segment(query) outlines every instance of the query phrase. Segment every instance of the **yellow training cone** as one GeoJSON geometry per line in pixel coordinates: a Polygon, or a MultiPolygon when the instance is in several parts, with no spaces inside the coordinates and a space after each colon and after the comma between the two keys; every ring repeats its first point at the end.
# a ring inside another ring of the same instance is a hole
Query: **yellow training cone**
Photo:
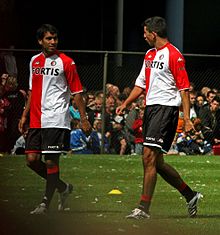
{"type": "Polygon", "coordinates": [[[122,192],[121,191],[117,189],[115,189],[111,190],[108,194],[111,194],[114,195],[112,194],[117,195],[122,194],[122,192]]]}

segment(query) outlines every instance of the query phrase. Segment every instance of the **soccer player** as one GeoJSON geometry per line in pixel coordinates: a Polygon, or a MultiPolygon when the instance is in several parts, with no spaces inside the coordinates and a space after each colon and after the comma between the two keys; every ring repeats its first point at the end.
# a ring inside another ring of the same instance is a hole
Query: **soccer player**
{"type": "Polygon", "coordinates": [[[25,152],[28,166],[40,176],[46,179],[45,193],[41,202],[37,208],[30,213],[33,214],[42,214],[46,213],[49,207],[51,200],[56,189],[60,196],[58,206],[58,210],[64,210],[66,200],[73,189],[72,185],[64,182],[60,179],[59,172],[59,159],[62,151],[69,150],[70,134],[70,117],[69,110],[70,96],[74,95],[77,106],[80,113],[81,123],[83,131],[88,135],[91,131],[91,126],[87,119],[85,109],[84,101],[81,94],[83,90],[74,61],[69,57],[63,53],[57,50],[58,40],[58,32],[56,28],[49,24],[43,24],[37,31],[37,39],[39,44],[42,48],[42,52],[32,57],[30,63],[29,94],[27,104],[20,120],[19,129],[22,134],[24,130],[24,125],[30,116],[30,127],[27,135],[25,152]],[[44,155],[44,162],[41,156],[44,155]]]}
{"type": "Polygon", "coordinates": [[[143,147],[143,168],[144,172],[142,193],[138,207],[133,210],[127,217],[137,219],[150,217],[149,209],[157,180],[157,172],[168,183],[179,191],[185,198],[188,205],[188,213],[191,218],[197,214],[197,205],[198,199],[202,196],[201,193],[193,191],[183,180],[175,169],[164,161],[163,153],[167,153],[171,146],[176,130],[178,119],[179,107],[182,103],[184,118],[185,131],[188,132],[195,129],[189,117],[190,102],[189,101],[189,89],[190,85],[185,67],[185,62],[183,57],[179,50],[168,41],[166,22],[163,18],[156,16],[151,18],[146,19],[143,24],[144,32],[144,39],[152,48],[148,50],[145,56],[143,65],[134,87],[128,98],[116,110],[117,114],[122,114],[127,106],[146,90],[146,104],[143,122],[143,132],[144,138],[143,147]]]}

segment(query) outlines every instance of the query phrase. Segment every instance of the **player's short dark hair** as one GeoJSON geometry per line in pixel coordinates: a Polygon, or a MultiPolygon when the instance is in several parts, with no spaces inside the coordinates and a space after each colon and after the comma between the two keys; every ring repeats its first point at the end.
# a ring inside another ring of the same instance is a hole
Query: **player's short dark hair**
{"type": "Polygon", "coordinates": [[[158,34],[158,36],[162,38],[166,38],[167,36],[167,27],[166,20],[163,18],[158,16],[154,16],[154,17],[147,18],[143,23],[142,25],[147,27],[147,30],[150,32],[154,32],[158,34]]]}
{"type": "Polygon", "coordinates": [[[45,24],[41,25],[41,26],[37,31],[37,35],[36,33],[37,40],[39,40],[43,39],[46,32],[49,32],[53,34],[58,34],[58,31],[56,27],[50,24],[45,24]]]}

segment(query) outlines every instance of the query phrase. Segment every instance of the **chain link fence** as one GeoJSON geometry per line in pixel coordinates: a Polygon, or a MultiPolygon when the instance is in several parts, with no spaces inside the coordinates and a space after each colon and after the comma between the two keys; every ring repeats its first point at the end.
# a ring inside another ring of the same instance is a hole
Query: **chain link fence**
{"type": "MultiPolygon", "coordinates": [[[[144,59],[144,53],[140,52],[127,52],[105,51],[80,51],[62,50],[67,54],[72,58],[73,58],[77,66],[80,77],[83,85],[87,91],[91,91],[103,90],[103,78],[106,73],[106,83],[111,83],[118,86],[121,90],[127,86],[133,87],[135,80],[139,73],[144,59]],[[107,64],[104,71],[105,59],[107,64]]],[[[186,67],[190,81],[195,84],[195,90],[200,90],[204,85],[213,88],[220,89],[220,55],[210,55],[188,54],[184,54],[186,61],[186,67]]],[[[19,86],[25,89],[28,89],[29,63],[32,56],[39,52],[38,51],[30,50],[18,50],[18,49],[13,52],[16,57],[18,69],[18,78],[19,86]]]]}
{"type": "MultiPolygon", "coordinates": [[[[99,51],[61,50],[64,52],[72,58],[73,58],[77,66],[81,81],[86,91],[86,92],[93,91],[100,91],[104,92],[104,99],[106,90],[105,85],[109,83],[116,85],[121,91],[126,87],[132,88],[142,66],[145,53],[139,52],[127,52],[105,51],[99,51]]],[[[184,54],[186,61],[186,69],[187,69],[190,81],[194,84],[195,90],[200,91],[202,87],[206,86],[220,90],[220,55],[206,55],[184,54]]],[[[34,50],[27,50],[15,49],[13,51],[16,58],[18,70],[18,83],[20,89],[28,90],[29,70],[29,62],[32,56],[40,51],[34,50]]],[[[102,127],[102,135],[105,130],[105,124],[102,127]]],[[[102,152],[104,147],[104,141],[102,138],[102,152]]],[[[105,111],[105,106],[102,111],[103,115],[105,111]]]]}

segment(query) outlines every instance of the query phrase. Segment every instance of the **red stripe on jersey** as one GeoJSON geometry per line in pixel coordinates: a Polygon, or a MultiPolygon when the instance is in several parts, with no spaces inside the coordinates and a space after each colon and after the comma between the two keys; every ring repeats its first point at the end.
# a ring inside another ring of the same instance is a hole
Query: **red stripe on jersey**
{"type": "Polygon", "coordinates": [[[190,85],[187,73],[185,67],[185,60],[183,56],[173,45],[169,44],[168,43],[167,47],[169,51],[169,66],[174,78],[176,82],[176,85],[178,89],[179,90],[187,89],[191,86],[190,85]]]}
{"type": "Polygon", "coordinates": [[[64,66],[65,75],[70,89],[71,93],[77,93],[83,91],[83,87],[82,87],[78,73],[76,67],[75,62],[70,58],[65,55],[66,54],[60,53],[59,55],[63,62],[64,66]]]}
{"type": "Polygon", "coordinates": [[[39,68],[39,70],[44,67],[45,63],[45,58],[43,54],[42,54],[38,57],[37,57],[33,60],[31,68],[32,68],[32,71],[36,71],[32,73],[32,87],[34,87],[34,89],[32,89],[31,99],[30,114],[30,121],[31,119],[30,127],[33,128],[40,128],[41,126],[41,114],[42,114],[41,110],[42,92],[43,80],[43,76],[42,74],[37,72],[39,68]],[[34,109],[34,112],[31,111],[34,109]]]}
{"type": "MultiPolygon", "coordinates": [[[[148,94],[149,87],[151,75],[151,66],[152,62],[154,59],[156,54],[156,50],[154,49],[153,49],[149,51],[150,52],[146,54],[145,57],[145,67],[146,65],[145,69],[146,85],[146,94],[148,94]]],[[[147,99],[146,98],[146,102],[145,104],[147,103],[147,99]]]]}

